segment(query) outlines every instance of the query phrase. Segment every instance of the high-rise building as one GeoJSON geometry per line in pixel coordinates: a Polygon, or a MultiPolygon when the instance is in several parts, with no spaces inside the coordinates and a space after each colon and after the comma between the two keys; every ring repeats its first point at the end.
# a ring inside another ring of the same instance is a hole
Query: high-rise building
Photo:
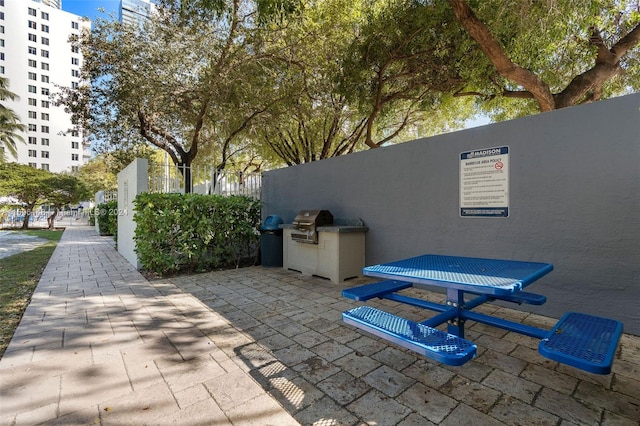
{"type": "Polygon", "coordinates": [[[156,1],[154,0],[121,0],[120,7],[119,19],[122,23],[135,25],[141,27],[146,19],[148,19],[154,8],[156,1]]]}
{"type": "MultiPolygon", "coordinates": [[[[34,1],[42,3],[43,5],[53,7],[58,9],[62,9],[62,0],[32,0],[34,1]]],[[[8,0],[10,1],[12,0],[8,0]]]]}
{"type": "Polygon", "coordinates": [[[53,96],[59,91],[58,87],[77,87],[80,83],[81,52],[69,43],[70,35],[80,35],[84,28],[90,31],[90,21],[84,21],[78,16],[60,9],[60,0],[0,0],[0,75],[9,80],[9,90],[19,96],[19,100],[6,102],[6,106],[15,112],[27,129],[23,136],[26,143],[17,142],[18,162],[42,169],[58,172],[75,170],[90,158],[89,146],[83,141],[83,135],[73,129],[70,114],[66,113],[63,107],[54,105],[53,96]]]}

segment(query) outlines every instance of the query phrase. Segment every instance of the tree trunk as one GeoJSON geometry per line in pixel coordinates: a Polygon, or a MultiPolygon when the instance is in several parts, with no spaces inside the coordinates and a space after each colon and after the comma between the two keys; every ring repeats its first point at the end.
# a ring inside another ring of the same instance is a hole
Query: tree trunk
{"type": "Polygon", "coordinates": [[[48,228],[49,230],[53,230],[55,227],[55,219],[56,217],[58,212],[58,208],[56,207],[55,206],[53,213],[47,218],[48,228]]]}
{"type": "Polygon", "coordinates": [[[192,179],[191,162],[190,161],[186,162],[178,163],[178,169],[183,176],[184,190],[185,194],[192,192],[192,179]]]}
{"type": "Polygon", "coordinates": [[[29,220],[30,218],[30,211],[31,210],[27,209],[24,217],[21,229],[28,229],[29,220]]]}
{"type": "Polygon", "coordinates": [[[25,213],[21,229],[28,229],[29,224],[29,220],[33,211],[35,207],[35,204],[31,205],[30,206],[29,204],[25,206],[25,213]]]}

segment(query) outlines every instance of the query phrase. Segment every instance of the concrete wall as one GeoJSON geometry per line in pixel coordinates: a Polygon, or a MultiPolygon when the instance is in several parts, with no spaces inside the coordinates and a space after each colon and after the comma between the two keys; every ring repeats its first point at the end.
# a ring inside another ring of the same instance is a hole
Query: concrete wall
{"type": "Polygon", "coordinates": [[[640,152],[640,93],[614,99],[439,136],[265,173],[263,179],[263,215],[277,214],[290,223],[299,209],[328,209],[337,217],[361,217],[370,229],[366,237],[366,264],[370,265],[426,253],[536,261],[552,263],[556,269],[528,289],[548,296],[548,303],[539,307],[523,306],[518,308],[558,318],[566,311],[577,310],[624,321],[626,332],[640,335],[640,152]],[[509,145],[509,218],[477,218],[459,217],[460,153],[471,150],[509,145]]]}
{"type": "Polygon", "coordinates": [[[137,158],[118,174],[118,227],[117,244],[118,252],[137,269],[141,269],[141,265],[135,252],[135,246],[134,235],[136,227],[134,219],[135,210],[134,200],[137,194],[148,191],[148,160],[137,158]]]}

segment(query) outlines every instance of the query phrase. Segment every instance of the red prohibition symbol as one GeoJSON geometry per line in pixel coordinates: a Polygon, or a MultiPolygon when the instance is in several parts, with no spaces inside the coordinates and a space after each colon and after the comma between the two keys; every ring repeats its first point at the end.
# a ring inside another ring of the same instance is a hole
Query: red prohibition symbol
{"type": "Polygon", "coordinates": [[[494,166],[496,170],[500,170],[503,169],[504,165],[502,162],[498,161],[499,162],[496,162],[494,166]]]}

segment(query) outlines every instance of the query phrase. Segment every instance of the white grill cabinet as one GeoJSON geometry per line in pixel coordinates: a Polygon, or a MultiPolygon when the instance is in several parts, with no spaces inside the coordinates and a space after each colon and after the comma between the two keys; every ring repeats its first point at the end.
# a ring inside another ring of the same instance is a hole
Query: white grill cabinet
{"type": "Polygon", "coordinates": [[[333,225],[317,227],[318,244],[311,244],[295,241],[291,235],[297,231],[292,224],[283,224],[283,269],[299,271],[304,275],[314,275],[329,279],[333,282],[338,283],[350,278],[361,276],[365,261],[365,234],[369,229],[359,220],[342,220],[337,219],[333,225]],[[341,224],[339,223],[359,223],[355,225],[341,224]]]}

